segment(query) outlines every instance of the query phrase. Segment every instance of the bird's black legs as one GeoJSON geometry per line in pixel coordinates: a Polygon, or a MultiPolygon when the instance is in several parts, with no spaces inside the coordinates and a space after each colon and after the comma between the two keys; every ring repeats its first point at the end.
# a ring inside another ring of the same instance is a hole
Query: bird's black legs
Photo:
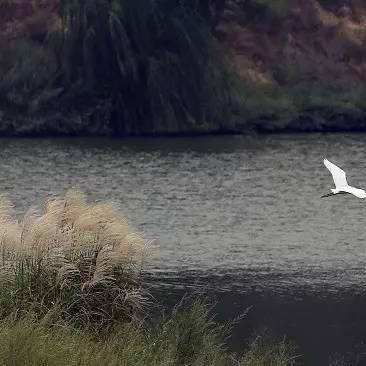
{"type": "Polygon", "coordinates": [[[340,192],[336,193],[329,193],[322,196],[320,197],[323,198],[333,196],[335,196],[341,194],[351,194],[348,192],[340,192]]]}
{"type": "Polygon", "coordinates": [[[329,194],[322,195],[321,198],[329,197],[335,195],[332,193],[327,193],[329,194]]]}

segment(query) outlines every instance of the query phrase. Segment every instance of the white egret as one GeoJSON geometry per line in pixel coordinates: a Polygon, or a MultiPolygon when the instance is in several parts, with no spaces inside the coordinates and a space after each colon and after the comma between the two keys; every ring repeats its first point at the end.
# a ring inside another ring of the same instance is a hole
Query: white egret
{"type": "Polygon", "coordinates": [[[331,162],[324,158],[324,163],[325,165],[332,175],[335,186],[335,189],[331,189],[331,193],[321,196],[322,198],[325,197],[333,196],[337,194],[351,194],[359,198],[366,198],[366,193],[364,190],[353,187],[348,184],[346,177],[346,173],[340,168],[331,162]]]}

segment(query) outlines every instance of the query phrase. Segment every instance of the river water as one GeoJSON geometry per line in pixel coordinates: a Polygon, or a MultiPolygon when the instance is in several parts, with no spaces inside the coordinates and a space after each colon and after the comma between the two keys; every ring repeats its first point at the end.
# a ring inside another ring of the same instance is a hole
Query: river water
{"type": "Polygon", "coordinates": [[[149,238],[156,238],[159,246],[147,264],[148,274],[152,288],[178,294],[186,289],[200,286],[215,293],[221,301],[222,313],[231,314],[253,305],[245,325],[246,329],[255,329],[266,318],[276,332],[289,333],[305,350],[324,360],[327,354],[336,350],[346,352],[366,338],[366,309],[361,301],[366,280],[366,201],[343,195],[326,199],[320,199],[333,185],[330,174],[321,162],[325,157],[345,169],[350,184],[366,189],[366,136],[362,134],[290,134],[245,137],[237,136],[111,140],[103,139],[0,139],[0,191],[15,203],[17,215],[74,185],[85,191],[90,200],[110,200],[116,202],[124,214],[149,238]],[[315,346],[322,341],[322,347],[315,346]]]}

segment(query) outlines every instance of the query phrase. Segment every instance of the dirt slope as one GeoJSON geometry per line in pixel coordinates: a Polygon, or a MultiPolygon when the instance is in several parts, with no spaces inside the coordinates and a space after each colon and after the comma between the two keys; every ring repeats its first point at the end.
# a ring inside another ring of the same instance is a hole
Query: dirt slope
{"type": "Polygon", "coordinates": [[[362,5],[356,5],[351,1],[328,1],[333,5],[329,6],[321,5],[317,0],[291,0],[281,9],[273,8],[265,13],[264,7],[247,5],[255,1],[235,0],[228,0],[221,15],[217,29],[227,48],[228,55],[244,77],[256,83],[272,83],[283,84],[302,81],[323,80],[350,82],[365,82],[366,75],[366,2],[362,5]]]}
{"type": "MultiPolygon", "coordinates": [[[[349,82],[366,82],[366,2],[362,5],[354,5],[354,1],[328,1],[332,6],[321,5],[317,0],[289,0],[284,4],[280,0],[272,1],[280,5],[265,6],[269,1],[261,0],[211,0],[216,12],[217,23],[216,30],[226,47],[228,56],[245,78],[256,83],[273,83],[282,84],[320,79],[349,82]]],[[[42,41],[49,30],[59,26],[58,12],[58,0],[16,0],[10,1],[0,0],[0,36],[8,40],[24,37],[42,41]]]]}

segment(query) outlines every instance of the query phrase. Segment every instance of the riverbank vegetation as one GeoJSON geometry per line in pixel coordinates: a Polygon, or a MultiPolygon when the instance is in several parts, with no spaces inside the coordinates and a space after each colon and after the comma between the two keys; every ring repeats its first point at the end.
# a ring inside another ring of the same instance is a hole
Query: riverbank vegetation
{"type": "Polygon", "coordinates": [[[28,2],[12,0],[1,3],[0,10],[6,22],[0,28],[0,135],[145,135],[213,133],[228,132],[298,130],[364,130],[366,117],[363,52],[366,30],[363,3],[353,0],[345,7],[342,2],[316,1],[280,1],[166,0],[60,1],[56,0],[28,2]]]}
{"type": "Polygon", "coordinates": [[[303,131],[365,130],[366,111],[365,100],[366,90],[364,82],[365,61],[364,52],[366,30],[365,5],[356,0],[346,2],[340,1],[313,0],[309,1],[276,1],[255,0],[244,2],[227,2],[227,11],[223,16],[219,30],[224,43],[229,48],[232,61],[243,78],[244,114],[248,123],[263,131],[280,131],[284,130],[303,131]]]}
{"type": "Polygon", "coordinates": [[[169,313],[152,311],[156,306],[144,288],[143,263],[150,244],[134,231],[123,216],[109,203],[90,204],[79,192],[69,191],[65,196],[48,201],[41,213],[30,211],[19,221],[12,217],[11,204],[2,198],[0,209],[1,262],[0,273],[0,364],[5,365],[173,365],[205,365],[280,366],[293,365],[297,359],[295,348],[285,340],[276,342],[265,336],[258,336],[246,345],[243,340],[243,351],[239,354],[231,353],[224,342],[230,334],[231,324],[220,324],[213,318],[211,308],[199,295],[185,298],[169,313]]]}
{"type": "Polygon", "coordinates": [[[233,117],[239,107],[233,87],[234,79],[220,52],[220,47],[213,35],[206,15],[207,9],[200,1],[189,0],[181,1],[151,0],[70,1],[59,3],[60,26],[41,43],[28,40],[16,41],[10,47],[6,44],[1,45],[0,67],[1,71],[0,94],[1,125],[3,133],[53,133],[79,134],[108,133],[118,136],[124,135],[202,132],[231,129],[233,117]]]}
{"type": "Polygon", "coordinates": [[[30,317],[16,321],[10,319],[0,322],[0,362],[4,365],[20,366],[27,365],[95,365],[102,366],[106,365],[177,366],[186,365],[209,366],[286,366],[295,365],[297,358],[292,347],[282,341],[275,343],[267,343],[258,338],[243,347],[243,356],[236,355],[229,352],[222,344],[222,339],[210,319],[206,318],[205,307],[197,304],[193,307],[184,310],[178,309],[168,318],[151,327],[141,324],[129,324],[121,326],[106,337],[98,337],[83,330],[77,330],[65,324],[50,325],[48,319],[37,321],[30,317]],[[199,328],[202,324],[205,328],[199,328]]]}

